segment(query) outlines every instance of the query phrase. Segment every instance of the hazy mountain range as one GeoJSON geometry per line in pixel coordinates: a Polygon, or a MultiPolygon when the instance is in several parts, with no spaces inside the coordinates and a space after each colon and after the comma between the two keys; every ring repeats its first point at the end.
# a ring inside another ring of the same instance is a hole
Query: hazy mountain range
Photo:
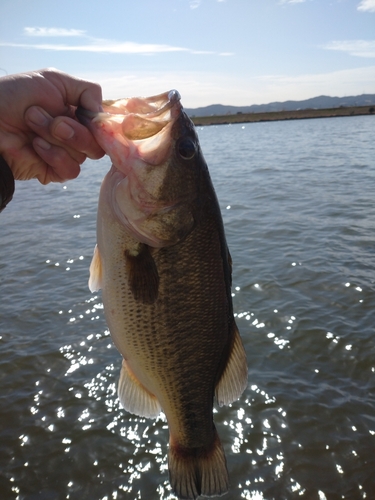
{"type": "Polygon", "coordinates": [[[320,96],[300,101],[295,101],[275,102],[267,104],[246,106],[234,106],[217,104],[196,108],[184,108],[185,112],[190,116],[204,116],[221,115],[241,113],[256,113],[280,111],[291,111],[299,109],[306,109],[310,108],[317,109],[333,108],[337,107],[368,106],[375,106],[375,94],[364,94],[357,96],[340,97],[320,96]]]}

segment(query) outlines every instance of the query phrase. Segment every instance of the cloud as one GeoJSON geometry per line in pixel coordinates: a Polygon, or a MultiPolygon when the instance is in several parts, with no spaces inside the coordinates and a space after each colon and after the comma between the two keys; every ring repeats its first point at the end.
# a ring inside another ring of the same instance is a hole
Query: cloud
{"type": "Polygon", "coordinates": [[[100,83],[103,88],[103,95],[105,99],[115,99],[137,95],[145,96],[158,94],[174,88],[178,89],[182,96],[182,102],[185,107],[192,108],[217,103],[236,105],[262,104],[275,101],[300,100],[321,95],[341,96],[350,95],[356,95],[373,92],[373,83],[375,79],[375,66],[326,73],[312,74],[303,74],[294,76],[284,75],[265,75],[257,77],[250,77],[246,75],[233,75],[226,73],[187,71],[150,71],[145,69],[130,73],[125,71],[103,72],[102,71],[77,74],[79,77],[100,83]]]}
{"type": "Polygon", "coordinates": [[[77,37],[85,36],[86,31],[82,30],[73,29],[57,28],[33,27],[24,27],[24,34],[28,36],[45,37],[77,37]]]}
{"type": "MultiPolygon", "coordinates": [[[[189,4],[191,9],[195,9],[201,6],[201,0],[189,0],[189,4]]],[[[226,0],[217,0],[217,2],[226,2],[226,0]]]]}
{"type": "Polygon", "coordinates": [[[279,4],[283,5],[284,4],[290,4],[303,3],[307,1],[305,0],[280,0],[279,3],[279,4]]]}
{"type": "Polygon", "coordinates": [[[258,89],[263,98],[263,102],[278,101],[282,101],[291,99],[296,100],[301,100],[320,95],[341,96],[356,95],[368,93],[373,93],[373,84],[375,77],[375,66],[364,67],[331,72],[327,73],[307,74],[303,74],[294,76],[284,75],[266,75],[257,79],[254,83],[254,89],[258,89]]]}
{"type": "Polygon", "coordinates": [[[358,57],[371,58],[375,58],[375,40],[365,41],[367,40],[354,40],[350,41],[334,41],[322,47],[325,49],[346,52],[350,55],[358,57]]]}
{"type": "Polygon", "coordinates": [[[155,44],[141,44],[133,42],[120,42],[105,40],[101,40],[97,39],[94,43],[77,45],[55,44],[26,44],[16,43],[0,42],[0,46],[5,46],[9,47],[33,49],[41,50],[62,51],[94,52],[99,53],[137,54],[152,54],[170,52],[179,52],[202,53],[202,51],[194,51],[186,48],[167,45],[155,44]]]}
{"type": "Polygon", "coordinates": [[[375,12],[375,0],[362,0],[358,6],[357,8],[360,12],[361,11],[375,12]]]}
{"type": "MultiPolygon", "coordinates": [[[[88,35],[82,30],[59,28],[31,27],[25,27],[24,34],[31,37],[79,37],[84,38],[84,43],[75,44],[59,43],[28,43],[0,42],[0,46],[27,49],[54,51],[103,53],[122,54],[130,54],[151,55],[163,53],[183,52],[198,55],[210,55],[219,53],[211,51],[199,50],[165,44],[139,43],[128,41],[120,41],[96,38],[88,35]]],[[[234,55],[231,53],[223,52],[218,55],[234,55]]]]}

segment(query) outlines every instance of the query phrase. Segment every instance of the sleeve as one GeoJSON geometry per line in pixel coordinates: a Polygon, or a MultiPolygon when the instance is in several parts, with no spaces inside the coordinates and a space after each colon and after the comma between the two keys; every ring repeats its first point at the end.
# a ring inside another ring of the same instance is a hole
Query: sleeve
{"type": "Polygon", "coordinates": [[[0,213],[11,200],[13,196],[15,188],[15,183],[12,171],[1,155],[0,156],[0,213]]]}

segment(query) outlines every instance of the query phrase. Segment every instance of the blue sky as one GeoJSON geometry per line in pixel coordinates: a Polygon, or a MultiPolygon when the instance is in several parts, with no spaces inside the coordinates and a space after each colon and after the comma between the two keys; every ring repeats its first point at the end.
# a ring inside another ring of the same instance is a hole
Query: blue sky
{"type": "Polygon", "coordinates": [[[375,0],[88,0],[65,0],[59,3],[48,0],[0,0],[0,75],[20,72],[51,66],[81,77],[96,81],[102,85],[105,99],[139,95],[153,95],[172,88],[179,89],[184,107],[196,107],[216,103],[238,105],[250,105],[291,99],[299,100],[320,95],[341,96],[375,92],[375,0]]]}

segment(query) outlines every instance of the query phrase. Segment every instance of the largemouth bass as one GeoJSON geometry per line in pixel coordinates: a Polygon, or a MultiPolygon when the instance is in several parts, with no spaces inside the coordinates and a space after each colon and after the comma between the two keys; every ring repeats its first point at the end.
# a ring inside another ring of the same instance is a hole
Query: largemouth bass
{"type": "Polygon", "coordinates": [[[226,241],[219,205],[193,124],[184,112],[177,90],[153,97],[124,99],[105,103],[104,112],[96,114],[78,108],[77,115],[81,122],[86,124],[112,161],[112,167],[103,180],[100,193],[97,220],[97,243],[90,269],[89,285],[92,292],[101,289],[106,319],[113,340],[123,358],[118,389],[119,401],[127,411],[143,417],[156,417],[162,410],[167,418],[170,436],[168,461],[170,482],[174,492],[180,499],[194,499],[200,496],[219,496],[228,491],[228,476],[224,452],[213,421],[213,404],[226,405],[239,398],[247,384],[247,368],[245,352],[233,315],[231,292],[231,260],[226,241]]]}

